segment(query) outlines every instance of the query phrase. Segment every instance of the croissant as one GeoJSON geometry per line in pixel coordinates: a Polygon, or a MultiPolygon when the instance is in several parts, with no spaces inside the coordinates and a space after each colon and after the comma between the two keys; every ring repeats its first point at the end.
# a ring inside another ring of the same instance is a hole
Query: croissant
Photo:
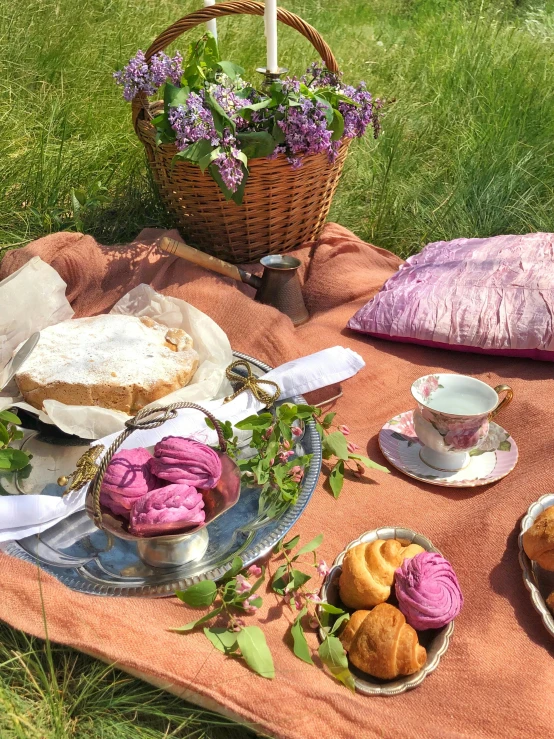
{"type": "Polygon", "coordinates": [[[342,570],[339,581],[339,588],[341,600],[347,607],[355,609],[369,608],[385,601],[389,598],[394,579],[395,570],[401,565],[404,560],[424,551],[421,546],[414,544],[403,546],[401,542],[395,539],[388,540],[376,540],[370,543],[357,545],[347,552],[342,565],[342,570]]]}
{"type": "Polygon", "coordinates": [[[386,679],[393,679],[402,675],[409,675],[418,671],[426,662],[427,654],[425,648],[419,644],[417,632],[407,623],[402,613],[391,604],[381,603],[371,611],[359,610],[353,614],[340,636],[341,643],[348,654],[350,661],[359,669],[375,677],[386,679]]]}
{"type": "Polygon", "coordinates": [[[531,527],[523,534],[522,541],[523,547],[525,552],[530,559],[536,561],[544,570],[554,571],[554,506],[551,506],[538,515],[531,527]]]}

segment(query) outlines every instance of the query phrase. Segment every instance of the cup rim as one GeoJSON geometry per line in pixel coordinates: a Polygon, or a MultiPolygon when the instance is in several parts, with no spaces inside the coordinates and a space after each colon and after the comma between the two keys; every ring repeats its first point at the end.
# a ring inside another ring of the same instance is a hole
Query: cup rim
{"type": "Polygon", "coordinates": [[[498,395],[492,386],[476,378],[458,373],[442,373],[432,372],[418,378],[412,383],[410,391],[417,403],[436,413],[448,416],[464,418],[468,418],[472,417],[477,418],[481,416],[488,415],[497,405],[499,401],[498,395]],[[492,404],[488,409],[478,413],[456,413],[437,410],[432,405],[416,396],[416,392],[414,387],[417,382],[429,376],[436,376],[440,378],[445,376],[450,377],[458,377],[466,380],[475,385],[481,385],[493,394],[494,398],[491,396],[492,404]]]}

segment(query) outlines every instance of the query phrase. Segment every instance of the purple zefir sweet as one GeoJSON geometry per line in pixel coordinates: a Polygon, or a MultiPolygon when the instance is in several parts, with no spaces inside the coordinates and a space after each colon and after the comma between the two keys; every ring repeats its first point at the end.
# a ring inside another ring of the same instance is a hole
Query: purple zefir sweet
{"type": "Polygon", "coordinates": [[[202,489],[211,489],[217,485],[222,473],[221,461],[217,453],[210,447],[195,440],[172,436],[163,438],[155,447],[154,455],[149,464],[150,471],[157,477],[173,483],[187,484],[202,489]]]}
{"type": "Polygon", "coordinates": [[[446,559],[436,552],[422,552],[412,558],[404,560],[401,566],[395,571],[395,589],[399,607],[409,624],[418,630],[444,627],[457,616],[463,604],[463,598],[457,578],[451,565],[446,559]]]}
{"type": "Polygon", "coordinates": [[[130,532],[138,536],[150,536],[194,528],[205,522],[204,501],[202,495],[196,488],[187,484],[171,484],[151,491],[137,500],[132,507],[130,517],[130,532]]]}
{"type": "Polygon", "coordinates": [[[106,470],[102,483],[100,493],[100,503],[108,508],[114,513],[128,518],[130,509],[134,501],[141,497],[151,490],[159,486],[159,481],[155,479],[149,468],[149,462],[153,456],[144,448],[137,448],[120,451],[114,454],[106,470]]]}

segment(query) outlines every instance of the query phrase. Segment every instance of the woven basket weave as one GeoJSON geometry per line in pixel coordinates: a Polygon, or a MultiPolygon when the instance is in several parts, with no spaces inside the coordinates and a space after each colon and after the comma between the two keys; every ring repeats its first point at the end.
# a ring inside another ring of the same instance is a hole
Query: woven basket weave
{"type": "MultiPolygon", "coordinates": [[[[207,172],[203,174],[197,165],[178,160],[171,166],[178,148],[173,144],[155,145],[156,131],[150,119],[162,110],[162,102],[150,103],[144,93],[139,93],[132,102],[133,122],[136,133],[145,147],[150,166],[164,204],[174,216],[186,239],[202,250],[233,263],[252,262],[267,254],[283,253],[319,236],[324,225],[346,157],[349,139],[342,143],[336,160],[331,164],[325,153],[303,157],[301,167],[294,171],[283,154],[274,159],[258,158],[249,160],[249,175],[242,205],[226,201],[218,186],[207,172]]],[[[236,0],[204,8],[182,18],[167,29],[155,40],[146,53],[147,60],[173,42],[183,33],[211,19],[231,15],[264,15],[264,5],[250,0],[236,0]]],[[[278,20],[298,31],[311,42],[331,72],[338,72],[337,63],[328,45],[314,28],[292,13],[279,7],[278,20]]]]}

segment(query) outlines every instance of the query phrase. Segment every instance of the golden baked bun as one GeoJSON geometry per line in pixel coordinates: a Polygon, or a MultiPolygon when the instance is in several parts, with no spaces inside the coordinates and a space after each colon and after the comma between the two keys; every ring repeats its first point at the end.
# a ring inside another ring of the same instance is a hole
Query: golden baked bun
{"type": "Polygon", "coordinates": [[[536,562],[545,570],[554,571],[554,506],[551,506],[538,515],[531,527],[523,534],[522,541],[524,550],[528,557],[536,562]]]}
{"type": "Polygon", "coordinates": [[[355,609],[363,609],[372,607],[384,602],[389,598],[394,579],[395,570],[401,565],[404,559],[410,558],[425,550],[420,546],[415,544],[403,546],[401,542],[395,539],[389,539],[360,544],[348,551],[343,561],[339,584],[340,597],[345,606],[355,609]]]}
{"type": "Polygon", "coordinates": [[[426,662],[427,654],[425,648],[419,644],[417,632],[408,624],[400,610],[389,604],[383,602],[370,611],[361,610],[354,613],[341,634],[340,639],[352,663],[361,670],[375,677],[386,679],[393,679],[399,676],[411,675],[421,669],[426,662]]]}

